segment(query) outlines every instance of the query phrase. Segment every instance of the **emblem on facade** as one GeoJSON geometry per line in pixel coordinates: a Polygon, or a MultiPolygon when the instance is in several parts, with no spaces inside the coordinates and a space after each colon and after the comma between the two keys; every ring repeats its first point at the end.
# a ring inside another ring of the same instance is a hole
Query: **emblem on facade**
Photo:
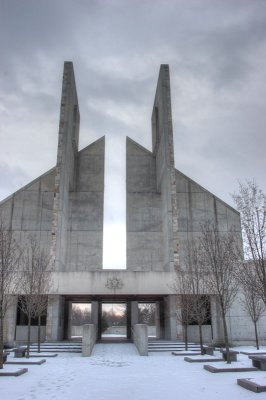
{"type": "Polygon", "coordinates": [[[115,294],[116,290],[121,289],[124,285],[123,280],[119,278],[114,276],[114,277],[107,279],[107,282],[105,286],[109,289],[114,291],[115,294]]]}

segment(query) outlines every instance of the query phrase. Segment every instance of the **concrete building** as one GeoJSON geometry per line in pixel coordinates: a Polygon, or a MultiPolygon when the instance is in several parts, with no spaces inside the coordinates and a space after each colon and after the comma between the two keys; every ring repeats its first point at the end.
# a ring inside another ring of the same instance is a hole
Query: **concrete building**
{"type": "MultiPolygon", "coordinates": [[[[104,169],[105,147],[104,137],[78,152],[79,132],[79,109],[72,62],[65,62],[62,88],[57,159],[57,166],[27,185],[0,203],[0,209],[21,244],[25,243],[30,232],[51,255],[53,262],[53,288],[49,294],[46,320],[42,334],[48,340],[56,341],[70,338],[72,303],[91,303],[91,322],[98,327],[98,339],[102,338],[103,310],[105,304],[123,304],[127,311],[125,337],[131,339],[131,327],[138,322],[140,304],[151,303],[155,305],[156,338],[182,339],[182,327],[176,318],[176,295],[172,293],[170,286],[175,276],[175,266],[183,261],[187,241],[200,234],[200,224],[211,219],[216,221],[222,233],[232,229],[241,241],[240,217],[238,212],[175,168],[169,70],[167,65],[161,65],[152,114],[152,152],[127,137],[126,146],[127,265],[125,270],[104,270],[102,266],[103,242],[104,169]]],[[[252,325],[236,301],[228,316],[230,338],[232,342],[245,342],[253,338],[252,325]]],[[[24,339],[24,327],[17,309],[17,297],[9,309],[6,321],[5,341],[9,343],[24,339]]],[[[216,298],[210,295],[211,320],[204,326],[205,341],[222,341],[222,330],[216,298]]],[[[189,332],[191,340],[197,340],[196,326],[191,326],[189,332]]]]}

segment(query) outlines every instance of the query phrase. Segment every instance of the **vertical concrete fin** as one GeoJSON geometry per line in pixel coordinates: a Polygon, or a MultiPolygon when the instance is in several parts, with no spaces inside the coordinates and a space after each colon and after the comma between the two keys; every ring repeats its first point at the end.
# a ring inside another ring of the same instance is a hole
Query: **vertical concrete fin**
{"type": "Polygon", "coordinates": [[[72,62],[65,62],[63,76],[61,101],[59,126],[58,145],[57,160],[55,180],[53,213],[52,232],[52,240],[51,255],[54,261],[55,270],[64,270],[66,259],[67,233],[69,205],[69,191],[74,190],[75,184],[75,176],[79,136],[79,111],[73,66],[72,62]]]}
{"type": "Polygon", "coordinates": [[[169,65],[161,65],[159,75],[154,103],[152,115],[152,138],[153,152],[156,159],[156,175],[157,189],[161,192],[162,200],[162,224],[164,243],[164,260],[163,265],[165,270],[172,270],[178,265],[179,261],[178,229],[176,184],[174,154],[173,131],[172,121],[171,100],[169,65]]]}
{"type": "Polygon", "coordinates": [[[61,100],[60,111],[59,130],[57,160],[57,167],[60,167],[61,178],[67,174],[71,190],[74,185],[75,161],[77,155],[79,139],[79,125],[80,121],[79,108],[74,74],[73,63],[71,62],[65,62],[64,65],[61,100]]]}

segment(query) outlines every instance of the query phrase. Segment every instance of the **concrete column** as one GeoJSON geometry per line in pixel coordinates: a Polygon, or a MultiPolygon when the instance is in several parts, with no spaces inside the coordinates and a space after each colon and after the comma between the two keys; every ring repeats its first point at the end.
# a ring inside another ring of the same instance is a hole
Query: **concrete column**
{"type": "Polygon", "coordinates": [[[99,317],[99,302],[97,301],[92,301],[91,304],[91,323],[95,325],[96,335],[99,339],[100,338],[99,325],[98,321],[99,317]]]}
{"type": "Polygon", "coordinates": [[[172,340],[176,340],[177,338],[177,328],[176,307],[176,295],[168,295],[165,299],[165,339],[172,340]]]}
{"type": "Polygon", "coordinates": [[[92,301],[91,306],[91,323],[95,325],[97,328],[98,324],[98,312],[99,308],[98,301],[92,301]]]}
{"type": "Polygon", "coordinates": [[[10,304],[7,311],[4,322],[4,343],[8,345],[13,346],[14,344],[16,332],[16,327],[17,307],[17,296],[12,296],[10,300],[10,304]]]}
{"type": "Polygon", "coordinates": [[[137,325],[139,321],[138,314],[138,302],[136,301],[132,301],[131,304],[131,327],[133,328],[136,323],[137,325]]]}
{"type": "Polygon", "coordinates": [[[86,357],[90,356],[94,345],[96,340],[96,329],[94,324],[85,324],[84,326],[83,324],[83,329],[82,348],[82,356],[86,357]]]}
{"type": "Polygon", "coordinates": [[[148,354],[148,328],[147,324],[135,324],[133,328],[133,337],[134,343],[136,346],[140,355],[143,356],[147,356],[148,354]]]}
{"type": "Polygon", "coordinates": [[[213,344],[219,344],[224,341],[223,328],[221,316],[218,302],[216,297],[211,295],[210,299],[211,303],[211,309],[212,329],[212,340],[213,344]]]}
{"type": "Polygon", "coordinates": [[[72,334],[72,302],[70,301],[68,301],[68,306],[67,304],[68,310],[68,317],[67,334],[67,339],[70,340],[71,340],[72,334]]]}
{"type": "Polygon", "coordinates": [[[156,304],[155,313],[155,317],[156,333],[156,339],[160,339],[161,338],[161,334],[160,317],[160,302],[157,301],[156,304]]]}
{"type": "Polygon", "coordinates": [[[63,332],[64,310],[64,300],[62,296],[56,295],[49,295],[48,298],[47,316],[46,331],[46,341],[57,341],[62,340],[63,336],[63,332]]]}
{"type": "Polygon", "coordinates": [[[181,307],[176,307],[176,313],[177,319],[176,317],[177,334],[177,339],[183,341],[184,339],[184,328],[183,328],[181,315],[182,311],[181,307]]]}

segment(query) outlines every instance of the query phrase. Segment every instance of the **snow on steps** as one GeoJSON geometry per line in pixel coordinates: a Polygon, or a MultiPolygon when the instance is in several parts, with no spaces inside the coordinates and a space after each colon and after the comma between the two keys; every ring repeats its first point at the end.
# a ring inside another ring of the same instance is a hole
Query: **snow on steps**
{"type": "MultiPolygon", "coordinates": [[[[50,353],[61,353],[65,352],[76,353],[82,353],[82,346],[81,342],[45,342],[41,344],[41,352],[50,353]]],[[[181,352],[186,351],[184,342],[177,341],[157,340],[149,340],[148,345],[148,352],[170,352],[174,351],[177,352],[181,352]]],[[[187,350],[191,352],[196,352],[200,351],[200,346],[197,344],[189,342],[187,350]]],[[[38,345],[35,343],[31,345],[31,352],[36,353],[38,350],[38,345]]]]}
{"type": "MultiPolygon", "coordinates": [[[[170,352],[174,351],[176,352],[180,351],[181,352],[186,351],[185,344],[184,342],[176,341],[159,340],[155,340],[153,341],[149,341],[148,344],[148,351],[151,352],[170,352]]],[[[200,351],[200,345],[193,343],[188,343],[187,351],[193,351],[197,352],[200,351]]]]}
{"type": "MultiPolygon", "coordinates": [[[[52,342],[54,343],[48,342],[43,342],[45,343],[41,343],[41,352],[52,353],[65,353],[63,352],[72,353],[81,353],[82,351],[82,344],[80,343],[74,342],[76,343],[70,342],[52,342]]],[[[38,345],[35,343],[31,345],[30,350],[32,352],[38,352],[38,345]]]]}

